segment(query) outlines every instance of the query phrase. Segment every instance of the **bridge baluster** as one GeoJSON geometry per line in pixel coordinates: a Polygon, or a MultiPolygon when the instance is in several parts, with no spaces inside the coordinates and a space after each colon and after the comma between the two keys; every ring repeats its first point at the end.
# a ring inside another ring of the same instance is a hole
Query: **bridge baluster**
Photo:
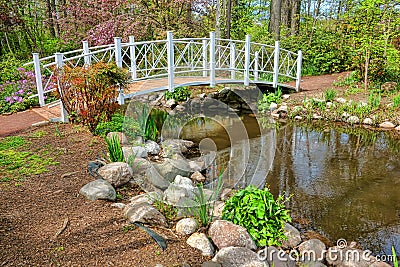
{"type": "Polygon", "coordinates": [[[174,50],[173,35],[172,31],[168,31],[167,34],[167,49],[168,69],[168,91],[173,92],[174,90],[174,71],[175,67],[174,58],[174,50]]]}
{"type": "Polygon", "coordinates": [[[207,65],[207,40],[202,40],[202,49],[203,65],[203,77],[207,77],[207,68],[208,70],[207,65]]]}
{"type": "Polygon", "coordinates": [[[216,45],[215,32],[210,32],[210,87],[214,87],[216,83],[215,78],[215,69],[216,65],[215,58],[216,45]]]}
{"type": "Polygon", "coordinates": [[[129,46],[131,63],[130,70],[132,74],[132,78],[134,81],[137,77],[137,73],[136,58],[136,49],[134,36],[129,36],[129,46]]]}
{"type": "Polygon", "coordinates": [[[121,45],[121,39],[120,37],[116,37],[114,38],[115,50],[115,57],[116,65],[121,68],[122,68],[122,62],[121,45]]]}
{"type": "Polygon", "coordinates": [[[259,75],[258,71],[259,61],[259,52],[257,51],[255,52],[254,67],[254,80],[257,81],[258,81],[259,75]]]}
{"type": "Polygon", "coordinates": [[[274,57],[274,64],[273,81],[273,88],[277,88],[278,84],[279,68],[279,61],[280,45],[279,41],[277,41],[275,42],[274,57]]]}
{"type": "Polygon", "coordinates": [[[82,41],[83,47],[84,60],[84,64],[87,66],[91,65],[91,56],[89,55],[90,51],[88,41],[82,41]]]}
{"type": "Polygon", "coordinates": [[[296,83],[296,91],[298,92],[300,89],[301,76],[302,60],[302,52],[300,49],[298,52],[297,62],[297,66],[296,83]]]}
{"type": "Polygon", "coordinates": [[[247,86],[248,86],[250,81],[249,77],[250,71],[250,54],[251,46],[250,48],[251,42],[251,40],[250,35],[246,35],[245,52],[245,58],[244,75],[244,85],[247,86]]]}
{"type": "MultiPolygon", "coordinates": [[[[64,65],[63,58],[63,54],[61,53],[56,53],[55,55],[55,59],[56,65],[58,69],[62,69],[64,65]]],[[[61,121],[64,122],[68,122],[68,114],[64,107],[62,100],[60,98],[60,103],[61,117],[61,121]]],[[[62,93],[62,91],[60,90],[59,91],[61,95],[62,93]]],[[[86,57],[85,59],[85,65],[86,63],[86,57]]],[[[62,94],[61,96],[62,99],[62,94]]]]}
{"type": "Polygon", "coordinates": [[[235,76],[236,66],[235,62],[236,54],[236,47],[234,42],[232,41],[230,41],[230,60],[231,78],[233,80],[235,80],[235,76]]]}
{"type": "Polygon", "coordinates": [[[41,69],[39,55],[38,53],[32,53],[33,57],[33,61],[35,74],[37,90],[38,94],[39,103],[42,108],[45,105],[44,98],[43,88],[42,79],[41,69]]]}

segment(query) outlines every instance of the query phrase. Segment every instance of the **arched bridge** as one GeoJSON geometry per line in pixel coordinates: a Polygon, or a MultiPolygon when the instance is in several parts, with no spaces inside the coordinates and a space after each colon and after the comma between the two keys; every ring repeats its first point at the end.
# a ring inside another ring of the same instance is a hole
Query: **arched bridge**
{"type": "Polygon", "coordinates": [[[275,42],[275,46],[252,42],[248,34],[245,41],[215,38],[215,33],[211,32],[209,38],[191,38],[173,39],[173,32],[167,32],[166,40],[136,42],[133,36],[129,37],[129,43],[123,43],[119,37],[115,37],[113,44],[91,47],[84,40],[82,49],[57,54],[40,59],[38,53],[33,53],[33,62],[27,64],[34,64],[38,95],[40,106],[44,105],[44,95],[54,89],[49,90],[53,74],[54,67],[60,68],[67,64],[73,67],[85,65],[100,61],[109,62],[115,62],[119,67],[128,69],[131,77],[129,86],[120,90],[118,102],[123,103],[125,99],[133,97],[140,94],[165,90],[173,91],[176,87],[191,85],[208,85],[213,86],[217,84],[240,83],[247,85],[251,83],[270,85],[275,88],[279,86],[291,87],[279,82],[283,80],[296,80],[295,90],[299,91],[300,87],[302,56],[301,51],[294,52],[280,48],[279,42],[275,42]],[[45,79],[43,73],[47,74],[45,79]]]}

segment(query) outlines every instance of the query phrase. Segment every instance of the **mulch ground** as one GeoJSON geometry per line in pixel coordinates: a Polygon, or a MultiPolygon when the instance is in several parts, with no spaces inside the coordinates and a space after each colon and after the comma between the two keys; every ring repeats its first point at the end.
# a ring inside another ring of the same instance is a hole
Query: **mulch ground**
{"type": "MultiPolygon", "coordinates": [[[[35,128],[31,128],[21,134],[31,143],[23,149],[34,151],[45,147],[49,148],[49,156],[54,157],[59,164],[49,166],[47,173],[25,177],[25,181],[17,185],[14,181],[0,182],[0,266],[154,266],[158,263],[168,266],[181,266],[184,262],[194,266],[199,266],[209,258],[202,257],[200,253],[186,244],[186,239],[177,236],[171,231],[166,229],[152,228],[167,239],[168,249],[163,252],[156,244],[142,229],[131,227],[128,231],[121,210],[111,207],[112,202],[104,201],[88,201],[78,193],[80,188],[94,179],[86,173],[87,162],[103,152],[106,147],[100,138],[92,136],[88,131],[81,127],[68,124],[57,125],[63,136],[55,135],[55,125],[51,124],[35,128]],[[68,225],[62,233],[55,237],[67,219],[68,225]],[[39,130],[42,134],[33,134],[39,130]]],[[[124,190],[124,201],[140,192],[139,188],[133,186],[124,190]]],[[[4,174],[0,173],[0,180],[4,174]]]]}

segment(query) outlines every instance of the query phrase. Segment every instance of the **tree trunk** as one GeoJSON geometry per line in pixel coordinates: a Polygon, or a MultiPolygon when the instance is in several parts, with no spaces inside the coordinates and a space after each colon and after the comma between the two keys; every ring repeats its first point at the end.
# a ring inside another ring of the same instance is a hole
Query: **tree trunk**
{"type": "Polygon", "coordinates": [[[281,13],[281,25],[285,27],[285,28],[289,28],[291,15],[291,0],[282,0],[281,13]]]}
{"type": "Polygon", "coordinates": [[[220,38],[220,15],[221,11],[220,6],[220,0],[216,0],[216,25],[215,32],[216,38],[220,38]]]}
{"type": "Polygon", "coordinates": [[[291,26],[290,24],[291,34],[292,36],[296,35],[299,33],[299,29],[300,11],[300,0],[292,0],[292,4],[291,19],[291,26]]]}
{"type": "Polygon", "coordinates": [[[313,22],[312,29],[310,35],[309,41],[308,43],[309,47],[311,45],[314,32],[319,14],[321,4],[322,0],[318,0],[317,2],[317,6],[315,10],[313,22]]]}
{"type": "Polygon", "coordinates": [[[232,0],[228,0],[227,5],[227,13],[226,11],[227,15],[226,28],[226,38],[229,39],[230,39],[231,22],[232,20],[232,0]]]}
{"type": "Polygon", "coordinates": [[[269,32],[273,34],[276,41],[280,39],[280,30],[281,10],[281,0],[272,0],[271,3],[270,14],[271,14],[270,18],[269,27],[269,32]]]}

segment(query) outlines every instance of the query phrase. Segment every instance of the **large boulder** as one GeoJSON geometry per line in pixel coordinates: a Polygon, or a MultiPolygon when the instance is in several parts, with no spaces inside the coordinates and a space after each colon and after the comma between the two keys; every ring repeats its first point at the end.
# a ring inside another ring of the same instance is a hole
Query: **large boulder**
{"type": "Polygon", "coordinates": [[[91,201],[99,199],[102,199],[114,201],[116,198],[116,192],[115,190],[110,183],[102,179],[98,179],[87,184],[80,189],[79,193],[84,196],[91,201]]]}
{"type": "Polygon", "coordinates": [[[190,167],[188,162],[184,159],[176,159],[178,160],[170,159],[166,159],[163,163],[159,164],[153,164],[156,170],[162,177],[170,182],[174,180],[177,175],[182,175],[180,176],[188,177],[190,173],[190,167]]]}
{"type": "Polygon", "coordinates": [[[147,203],[141,202],[143,203],[133,204],[128,204],[125,208],[123,212],[125,217],[127,218],[129,222],[133,223],[134,222],[139,222],[152,225],[159,226],[167,227],[168,226],[167,221],[163,214],[162,214],[155,208],[149,204],[147,203]]]}
{"type": "Polygon", "coordinates": [[[271,246],[267,247],[262,250],[258,252],[259,259],[267,262],[269,266],[280,267],[296,267],[296,263],[294,259],[288,254],[284,251],[283,250],[279,250],[275,247],[271,246]]]}
{"type": "Polygon", "coordinates": [[[199,249],[202,253],[203,256],[214,256],[214,248],[213,246],[207,237],[204,233],[193,233],[187,240],[187,244],[192,247],[199,249]]]}
{"type": "Polygon", "coordinates": [[[115,162],[107,164],[106,165],[100,168],[99,168],[98,172],[103,178],[105,180],[115,187],[118,187],[127,183],[133,178],[133,172],[131,168],[127,163],[121,162],[115,162]]]}
{"type": "Polygon", "coordinates": [[[220,263],[224,267],[264,267],[269,265],[260,260],[256,252],[244,247],[226,247],[221,249],[220,249],[218,253],[214,256],[213,261],[220,263]]]}
{"type": "Polygon", "coordinates": [[[158,155],[161,149],[159,145],[154,141],[151,140],[147,140],[145,144],[145,148],[149,154],[154,155],[158,155]]]}
{"type": "Polygon", "coordinates": [[[132,157],[137,158],[147,158],[147,149],[143,146],[134,146],[132,147],[122,147],[122,148],[124,155],[125,161],[128,162],[132,157]]]}
{"type": "Polygon", "coordinates": [[[284,232],[285,235],[288,239],[282,242],[282,246],[286,248],[294,248],[299,244],[300,244],[302,240],[301,239],[300,232],[293,226],[287,223],[285,223],[284,232]]]}
{"type": "Polygon", "coordinates": [[[215,220],[211,225],[209,229],[209,235],[212,240],[216,246],[220,249],[227,247],[243,247],[254,250],[258,248],[257,247],[254,241],[244,227],[234,224],[228,221],[222,220],[215,220]]]}
{"type": "Polygon", "coordinates": [[[298,248],[299,251],[304,262],[305,261],[323,261],[325,255],[326,247],[324,243],[318,239],[310,239],[300,244],[298,248]]]}

